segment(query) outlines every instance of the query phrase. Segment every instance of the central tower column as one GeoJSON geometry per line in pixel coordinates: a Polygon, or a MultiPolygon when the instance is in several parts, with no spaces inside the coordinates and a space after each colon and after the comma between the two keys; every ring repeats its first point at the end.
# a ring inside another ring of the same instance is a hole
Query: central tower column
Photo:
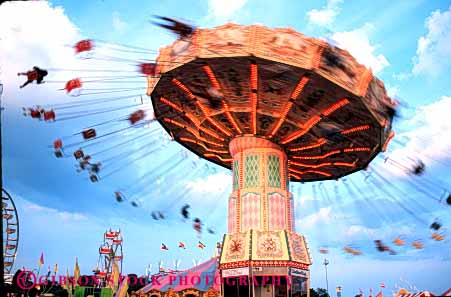
{"type": "Polygon", "coordinates": [[[293,198],[288,189],[288,162],[286,153],[280,146],[266,139],[253,136],[240,136],[230,142],[229,148],[233,161],[232,167],[233,175],[233,190],[229,198],[228,232],[224,237],[220,259],[220,265],[221,275],[224,280],[223,291],[223,296],[231,297],[238,296],[247,296],[252,293],[252,297],[295,296],[309,296],[309,266],[311,262],[306,243],[302,235],[295,233],[294,224],[293,198]],[[243,278],[247,278],[247,282],[243,282],[243,278]]]}
{"type": "Polygon", "coordinates": [[[293,214],[293,201],[292,196],[288,190],[287,157],[282,148],[268,140],[252,136],[246,136],[233,139],[229,146],[233,161],[233,191],[229,198],[228,233],[237,233],[246,232],[252,229],[270,231],[281,230],[294,231],[293,214]]]}

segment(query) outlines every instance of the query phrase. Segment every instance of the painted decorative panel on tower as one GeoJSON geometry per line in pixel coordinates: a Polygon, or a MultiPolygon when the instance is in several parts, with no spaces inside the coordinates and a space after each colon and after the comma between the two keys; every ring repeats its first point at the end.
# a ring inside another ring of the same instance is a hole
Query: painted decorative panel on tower
{"type": "Polygon", "coordinates": [[[308,252],[307,247],[305,240],[303,236],[293,232],[287,232],[290,251],[290,256],[292,261],[294,261],[310,265],[311,264],[311,260],[308,252]]]}
{"type": "Polygon", "coordinates": [[[261,225],[261,200],[260,194],[249,192],[251,193],[246,193],[241,196],[241,232],[244,232],[250,229],[260,229],[261,225]]]}
{"type": "Polygon", "coordinates": [[[275,155],[270,155],[268,156],[267,171],[267,177],[268,175],[267,181],[269,187],[281,187],[281,178],[280,161],[279,157],[275,155]]]}
{"type": "Polygon", "coordinates": [[[225,236],[223,251],[221,257],[221,263],[227,263],[244,261],[249,259],[250,241],[250,234],[246,232],[247,233],[239,233],[229,234],[225,236]]]}
{"type": "Polygon", "coordinates": [[[285,236],[284,231],[260,231],[254,230],[252,233],[252,260],[289,260],[289,254],[286,240],[285,236]]]}
{"type": "Polygon", "coordinates": [[[253,187],[258,187],[259,185],[259,179],[260,175],[259,166],[259,156],[257,155],[247,155],[245,159],[245,183],[244,187],[246,188],[253,187]]]}
{"type": "Polygon", "coordinates": [[[269,221],[269,230],[281,230],[286,229],[286,211],[287,207],[286,202],[286,198],[278,192],[268,193],[268,207],[269,209],[268,213],[269,221]]]}

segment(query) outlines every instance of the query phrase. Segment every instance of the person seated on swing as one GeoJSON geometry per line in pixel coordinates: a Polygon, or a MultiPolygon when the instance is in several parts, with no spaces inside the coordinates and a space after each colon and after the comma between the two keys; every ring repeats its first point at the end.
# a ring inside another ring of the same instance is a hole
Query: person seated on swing
{"type": "Polygon", "coordinates": [[[154,16],[157,18],[168,22],[168,24],[163,24],[154,22],[154,24],[169,30],[179,36],[179,38],[186,38],[190,36],[194,31],[196,29],[190,25],[171,18],[158,16],[154,16]]]}
{"type": "Polygon", "coordinates": [[[91,173],[96,174],[98,174],[100,170],[101,163],[99,162],[94,164],[90,164],[91,166],[91,173]]]}
{"type": "Polygon", "coordinates": [[[27,72],[18,73],[18,76],[22,75],[26,75],[27,76],[27,80],[24,84],[19,87],[22,88],[31,83],[35,80],[37,84],[41,84],[44,83],[43,79],[48,73],[47,71],[36,66],[35,66],[32,68],[34,69],[27,72]]]}
{"type": "Polygon", "coordinates": [[[124,198],[122,193],[118,191],[115,192],[115,197],[117,202],[121,202],[124,201],[124,198]]]}
{"type": "Polygon", "coordinates": [[[94,182],[98,182],[98,176],[95,174],[90,174],[90,177],[89,177],[92,183],[93,182],[94,184],[94,182]]]}
{"type": "Polygon", "coordinates": [[[29,116],[32,118],[34,118],[41,119],[41,118],[44,114],[45,110],[42,108],[38,106],[34,107],[36,108],[23,108],[23,112],[24,116],[29,116]]]}
{"type": "Polygon", "coordinates": [[[88,155],[85,156],[81,158],[83,159],[79,161],[79,164],[80,170],[85,170],[88,164],[89,166],[90,164],[91,157],[88,155]]]}
{"type": "Polygon", "coordinates": [[[415,166],[412,170],[412,172],[413,174],[418,176],[423,174],[425,170],[425,164],[420,160],[419,159],[416,166],[415,164],[415,166]]]}

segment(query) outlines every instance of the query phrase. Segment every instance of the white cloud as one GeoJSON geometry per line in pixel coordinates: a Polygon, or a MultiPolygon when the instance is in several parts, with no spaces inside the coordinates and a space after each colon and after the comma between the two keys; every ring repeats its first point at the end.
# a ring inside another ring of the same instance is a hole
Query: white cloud
{"type": "Polygon", "coordinates": [[[126,22],[122,20],[118,12],[113,12],[112,17],[112,23],[113,27],[116,31],[123,32],[128,26],[128,24],[126,22]]]}
{"type": "Polygon", "coordinates": [[[393,79],[400,81],[404,81],[410,78],[412,75],[411,73],[403,72],[399,73],[397,73],[393,74],[393,79]]]}
{"type": "Polygon", "coordinates": [[[375,238],[373,239],[383,238],[387,240],[387,243],[392,243],[388,240],[393,240],[399,236],[405,237],[414,234],[414,231],[412,227],[406,225],[390,226],[387,225],[381,228],[371,228],[361,225],[350,225],[345,231],[343,238],[349,241],[366,239],[367,238],[375,238]]]}
{"type": "Polygon", "coordinates": [[[309,201],[313,201],[315,200],[313,196],[307,195],[302,195],[295,200],[298,205],[299,203],[299,207],[305,203],[305,202],[311,200],[309,201]]]}
{"type": "Polygon", "coordinates": [[[80,213],[69,212],[65,211],[61,211],[51,208],[46,207],[24,200],[24,213],[28,213],[32,212],[34,216],[38,215],[57,218],[65,223],[75,221],[84,221],[89,219],[86,216],[80,213]]]}
{"type": "Polygon", "coordinates": [[[361,235],[363,233],[374,234],[374,229],[371,229],[361,225],[351,225],[346,231],[346,235],[349,236],[361,235]]]}
{"type": "Polygon", "coordinates": [[[301,228],[306,229],[313,227],[319,223],[323,224],[330,222],[332,218],[332,208],[330,207],[326,207],[324,208],[320,208],[318,212],[312,214],[307,216],[304,218],[298,220],[298,225],[303,227],[301,228]]]}
{"type": "Polygon", "coordinates": [[[73,48],[70,46],[80,39],[79,29],[71,23],[61,7],[57,7],[53,8],[48,2],[43,1],[23,2],[18,1],[3,3],[0,8],[0,62],[3,67],[2,73],[5,84],[9,81],[18,85],[23,82],[23,77],[17,79],[17,73],[31,68],[36,65],[42,67],[60,67],[64,65],[69,68],[76,63],[73,48]]]}
{"type": "Polygon", "coordinates": [[[399,89],[397,86],[394,86],[387,84],[385,85],[388,96],[392,97],[390,98],[395,98],[399,93],[400,90],[399,89]]]}
{"type": "MultiPolygon", "coordinates": [[[[58,96],[64,94],[58,90],[64,88],[63,82],[78,77],[86,77],[93,76],[92,72],[76,71],[58,71],[57,69],[106,69],[118,70],[117,63],[92,59],[84,60],[76,55],[73,47],[77,42],[87,38],[79,33],[79,29],[74,25],[61,7],[54,7],[47,1],[17,1],[3,3],[0,7],[0,63],[2,67],[1,78],[4,84],[4,98],[7,103],[20,106],[31,106],[35,104],[48,104],[54,102],[62,103],[58,96]],[[34,83],[22,89],[18,88],[26,79],[22,76],[18,78],[17,73],[30,70],[34,65],[48,70],[49,74],[44,80],[44,84],[38,86],[34,83]],[[34,98],[33,102],[27,99],[34,98]],[[62,83],[51,83],[57,81],[62,83]]],[[[99,43],[94,43],[94,53],[117,57],[119,53],[109,46],[99,43]]],[[[111,72],[96,72],[96,76],[111,76],[111,72]]],[[[118,20],[116,26],[125,26],[118,20]]],[[[112,85],[104,83],[104,88],[112,85]]],[[[119,70],[126,70],[130,69],[122,68],[119,70]]],[[[124,57],[122,52],[121,57],[128,58],[124,57]]]]}
{"type": "MultiPolygon", "coordinates": [[[[427,165],[431,162],[430,158],[438,160],[450,158],[449,153],[451,150],[451,123],[449,120],[449,112],[451,109],[451,97],[443,96],[441,99],[433,103],[417,108],[415,115],[405,123],[410,127],[408,132],[401,133],[396,137],[409,139],[403,148],[394,150],[389,158],[403,164],[408,164],[413,165],[414,162],[408,157],[418,156],[419,153],[428,157],[421,160],[427,165]]],[[[395,173],[406,174],[399,170],[393,168],[395,173]]]]}
{"type": "Polygon", "coordinates": [[[419,38],[416,54],[417,54],[414,60],[413,74],[427,74],[433,76],[437,76],[445,70],[451,68],[451,61],[449,58],[451,55],[451,6],[446,12],[434,11],[426,20],[425,25],[428,30],[426,35],[419,38]]]}
{"type": "Polygon", "coordinates": [[[68,212],[62,211],[64,212],[58,212],[58,216],[64,221],[75,221],[86,220],[88,219],[85,215],[78,213],[74,213],[68,212]]]}
{"type": "Polygon", "coordinates": [[[187,189],[199,193],[208,193],[215,194],[223,193],[227,188],[231,186],[232,182],[232,178],[231,175],[222,172],[207,176],[203,178],[199,178],[193,181],[187,182],[187,189]]]}
{"type": "Polygon", "coordinates": [[[209,0],[208,3],[208,14],[210,17],[217,18],[225,18],[230,17],[235,13],[238,11],[246,4],[247,0],[230,0],[226,1],[222,0],[209,0]]]}
{"type": "Polygon", "coordinates": [[[16,107],[26,106],[31,107],[37,104],[46,104],[62,100],[57,97],[63,93],[55,89],[64,88],[64,83],[58,84],[47,82],[53,80],[63,81],[74,78],[72,72],[55,72],[48,69],[53,68],[76,69],[80,67],[74,53],[73,44],[82,39],[78,28],[67,18],[62,7],[53,7],[46,1],[17,1],[3,3],[0,7],[0,51],[1,79],[4,85],[4,104],[16,107]],[[50,70],[48,75],[44,80],[44,84],[38,86],[34,83],[22,89],[18,87],[27,80],[24,76],[17,77],[17,73],[30,70],[34,66],[50,70]]]}
{"type": "Polygon", "coordinates": [[[368,37],[374,28],[373,24],[367,23],[365,25],[355,30],[344,32],[339,32],[332,34],[331,39],[335,42],[338,47],[348,50],[351,55],[355,57],[358,62],[372,69],[375,74],[377,74],[390,64],[384,55],[375,53],[378,47],[377,45],[372,45],[368,37]]]}
{"type": "Polygon", "coordinates": [[[340,5],[343,1],[343,0],[328,0],[326,6],[318,10],[319,9],[314,9],[310,11],[306,12],[309,19],[309,22],[320,26],[326,26],[332,24],[336,17],[340,12],[341,8],[340,10],[339,3],[340,5]]]}

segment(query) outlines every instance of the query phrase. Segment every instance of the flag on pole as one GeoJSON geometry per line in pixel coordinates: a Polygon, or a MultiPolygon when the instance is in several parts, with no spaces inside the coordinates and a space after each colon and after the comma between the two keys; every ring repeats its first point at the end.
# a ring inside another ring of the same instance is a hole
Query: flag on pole
{"type": "Polygon", "coordinates": [[[115,296],[118,297],[125,297],[127,295],[128,287],[128,276],[126,276],[122,281],[121,285],[119,287],[117,292],[115,296]]]}
{"type": "Polygon", "coordinates": [[[380,284],[380,288],[385,288],[385,284],[383,282],[380,284]]]}
{"type": "Polygon", "coordinates": [[[74,286],[78,286],[78,281],[80,277],[80,269],[78,263],[78,258],[76,258],[76,261],[74,269],[74,286]]]}
{"type": "Polygon", "coordinates": [[[48,269],[47,278],[50,277],[51,271],[50,265],[48,265],[48,269]]]}
{"type": "Polygon", "coordinates": [[[201,242],[199,240],[198,246],[200,249],[204,249],[205,247],[205,245],[201,242]]]}
{"type": "Polygon", "coordinates": [[[162,242],[161,249],[164,250],[169,250],[167,246],[163,243],[162,242]]]}
{"type": "Polygon", "coordinates": [[[70,288],[70,278],[68,268],[66,270],[66,281],[63,287],[65,289],[69,292],[70,288]]]}
{"type": "Polygon", "coordinates": [[[184,243],[183,242],[179,242],[179,248],[181,248],[186,249],[186,247],[184,243]]]}
{"type": "Polygon", "coordinates": [[[44,263],[44,256],[42,252],[40,258],[38,262],[38,266],[41,267],[44,263]]]}
{"type": "Polygon", "coordinates": [[[66,272],[66,281],[63,287],[68,293],[68,296],[71,297],[72,295],[72,291],[71,280],[69,275],[69,271],[67,267],[66,272]]]}
{"type": "Polygon", "coordinates": [[[58,264],[55,264],[54,269],[54,270],[55,275],[58,271],[58,264]]]}

